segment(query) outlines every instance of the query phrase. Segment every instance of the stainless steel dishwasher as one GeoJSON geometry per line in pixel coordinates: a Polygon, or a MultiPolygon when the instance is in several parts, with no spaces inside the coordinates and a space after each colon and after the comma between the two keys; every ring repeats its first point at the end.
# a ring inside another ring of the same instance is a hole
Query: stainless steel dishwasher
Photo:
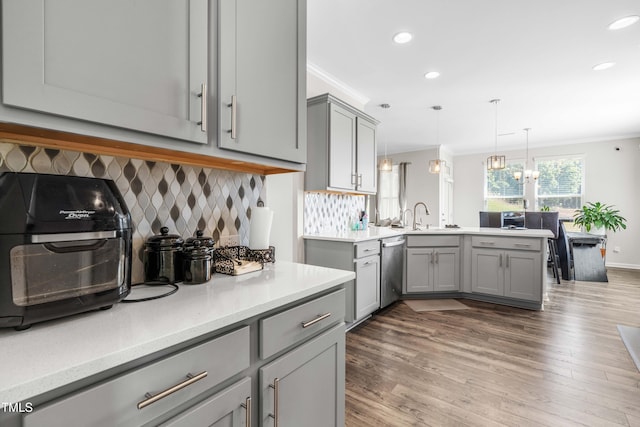
{"type": "Polygon", "coordinates": [[[404,264],[404,254],[405,240],[404,236],[396,236],[382,239],[381,240],[381,300],[381,308],[385,307],[398,300],[402,292],[402,288],[404,264]]]}

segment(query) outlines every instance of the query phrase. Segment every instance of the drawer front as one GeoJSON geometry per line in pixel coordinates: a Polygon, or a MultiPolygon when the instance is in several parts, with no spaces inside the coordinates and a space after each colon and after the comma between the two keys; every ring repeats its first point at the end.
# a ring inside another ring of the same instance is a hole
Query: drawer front
{"type": "Polygon", "coordinates": [[[493,248],[510,249],[523,250],[540,251],[542,247],[541,242],[542,239],[534,238],[512,237],[484,236],[472,236],[471,242],[473,247],[493,248]]]}
{"type": "Polygon", "coordinates": [[[360,242],[354,245],[354,258],[360,258],[366,256],[374,255],[380,253],[380,244],[379,240],[372,240],[368,241],[360,242]]]}
{"type": "Polygon", "coordinates": [[[341,289],[332,293],[266,318],[260,320],[260,357],[264,359],[270,357],[278,352],[320,332],[328,327],[344,320],[345,314],[345,290],[341,289]]]}
{"type": "Polygon", "coordinates": [[[65,427],[73,425],[98,426],[124,426],[141,425],[161,415],[249,367],[249,326],[240,329],[117,377],[113,379],[37,409],[24,417],[23,426],[28,427],[42,426],[65,427]],[[177,390],[139,409],[141,402],[149,403],[148,395],[157,396],[173,387],[177,390]],[[190,381],[187,375],[193,375],[190,381]]]}
{"type": "Polygon", "coordinates": [[[457,235],[448,235],[444,236],[440,235],[407,235],[407,247],[433,247],[446,246],[444,247],[459,246],[460,244],[460,237],[457,235]]]}

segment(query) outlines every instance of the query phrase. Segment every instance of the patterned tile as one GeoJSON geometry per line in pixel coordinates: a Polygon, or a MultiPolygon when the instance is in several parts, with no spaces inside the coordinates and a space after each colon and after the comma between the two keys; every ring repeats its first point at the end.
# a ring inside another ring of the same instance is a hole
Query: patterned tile
{"type": "Polygon", "coordinates": [[[134,225],[133,246],[133,282],[143,281],[143,261],[144,244],[147,238],[158,233],[162,226],[167,226],[171,231],[184,237],[193,236],[198,228],[218,241],[220,237],[238,235],[242,244],[248,244],[250,209],[261,200],[265,200],[264,176],[157,162],[29,146],[0,141],[0,171],[19,171],[108,178],[115,181],[131,213],[134,225]]]}
{"type": "Polygon", "coordinates": [[[365,196],[357,195],[347,195],[327,193],[304,192],[303,226],[304,234],[314,234],[334,232],[341,233],[348,231],[349,219],[359,214],[365,207],[365,196]]]}

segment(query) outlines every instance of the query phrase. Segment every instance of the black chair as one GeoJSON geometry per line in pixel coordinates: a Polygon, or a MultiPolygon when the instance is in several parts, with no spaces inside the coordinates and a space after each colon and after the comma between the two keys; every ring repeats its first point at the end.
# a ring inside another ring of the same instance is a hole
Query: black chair
{"type": "Polygon", "coordinates": [[[549,252],[549,262],[552,268],[554,276],[559,284],[561,283],[558,269],[560,262],[560,258],[558,252],[558,247],[557,243],[559,235],[560,222],[559,221],[559,212],[552,212],[525,212],[525,227],[529,229],[545,229],[550,230],[553,234],[553,238],[548,238],[549,252]]]}
{"type": "Polygon", "coordinates": [[[479,219],[480,227],[501,228],[502,226],[502,212],[479,211],[479,219]]]}

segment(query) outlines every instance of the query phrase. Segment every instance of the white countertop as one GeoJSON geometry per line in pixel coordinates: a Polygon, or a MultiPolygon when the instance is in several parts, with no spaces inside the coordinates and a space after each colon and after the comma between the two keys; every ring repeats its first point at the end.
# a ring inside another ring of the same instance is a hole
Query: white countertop
{"type": "Polygon", "coordinates": [[[448,228],[433,228],[414,230],[407,228],[370,227],[366,230],[354,231],[349,231],[345,233],[327,233],[307,235],[302,236],[304,239],[315,240],[325,240],[351,242],[357,242],[401,235],[428,235],[451,234],[474,235],[486,235],[516,237],[554,237],[550,230],[543,229],[513,229],[470,227],[448,228]]]}
{"type": "MultiPolygon", "coordinates": [[[[125,304],[121,303],[108,310],[88,313],[34,325],[26,331],[0,328],[0,402],[18,402],[136,359],[250,318],[278,307],[329,289],[354,278],[356,273],[316,266],[278,261],[273,264],[266,264],[264,270],[239,276],[214,275],[209,283],[197,285],[181,285],[178,292],[165,298],[139,303],[125,304]]],[[[130,297],[135,297],[138,290],[134,290],[130,297]]]]}

